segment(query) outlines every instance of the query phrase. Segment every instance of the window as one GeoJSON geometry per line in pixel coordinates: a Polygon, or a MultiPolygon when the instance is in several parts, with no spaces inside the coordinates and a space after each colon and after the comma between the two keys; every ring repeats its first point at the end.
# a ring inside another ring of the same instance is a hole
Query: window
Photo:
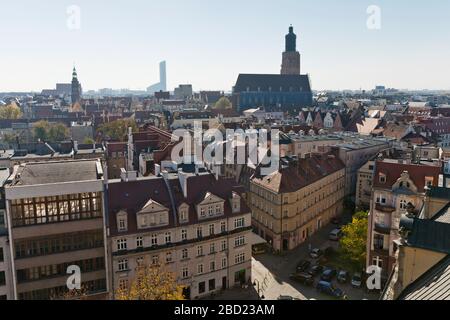
{"type": "Polygon", "coordinates": [[[227,244],[226,240],[222,240],[221,243],[221,250],[224,251],[227,249],[227,244]]]}
{"type": "Polygon", "coordinates": [[[203,246],[198,246],[197,249],[197,256],[203,256],[203,246]]]}
{"type": "Polygon", "coordinates": [[[244,262],[245,260],[245,253],[239,253],[241,254],[237,254],[235,257],[235,264],[240,264],[244,262]]]}
{"type": "Polygon", "coordinates": [[[209,291],[215,290],[215,279],[210,279],[209,282],[209,291]]]}
{"type": "Polygon", "coordinates": [[[208,208],[208,215],[211,216],[215,213],[213,213],[213,208],[214,207],[210,206],[208,208]]]}
{"type": "Polygon", "coordinates": [[[156,234],[152,234],[151,237],[151,245],[154,246],[158,244],[157,237],[157,235],[156,234]]]}
{"type": "Polygon", "coordinates": [[[201,210],[201,215],[200,213],[201,217],[205,217],[206,215],[206,211],[204,207],[202,207],[201,210]]]}
{"type": "Polygon", "coordinates": [[[127,259],[123,259],[118,261],[118,270],[121,271],[127,271],[128,269],[128,261],[127,259]]]}
{"type": "Polygon", "coordinates": [[[3,248],[0,248],[0,262],[3,262],[4,260],[4,255],[3,248]]]}
{"type": "Polygon", "coordinates": [[[172,261],[172,252],[167,252],[166,255],[166,263],[171,263],[172,261]]]}
{"type": "Polygon", "coordinates": [[[182,269],[181,276],[184,280],[185,279],[189,277],[189,274],[188,267],[183,267],[182,269]]]}
{"type": "Polygon", "coordinates": [[[180,212],[180,222],[186,222],[188,220],[187,216],[187,212],[186,209],[182,209],[180,212]]]}
{"type": "Polygon", "coordinates": [[[216,253],[215,248],[215,243],[211,243],[210,246],[210,254],[212,254],[216,253]]]}
{"type": "Polygon", "coordinates": [[[181,233],[181,237],[182,241],[188,240],[187,239],[187,231],[186,229],[182,229],[181,233]]]}
{"type": "Polygon", "coordinates": [[[182,250],[182,259],[188,259],[188,248],[187,250],[186,248],[182,250]]]}
{"type": "Polygon", "coordinates": [[[117,250],[119,251],[126,250],[127,248],[127,239],[118,239],[117,242],[117,250]]]}
{"type": "Polygon", "coordinates": [[[235,228],[238,229],[236,228],[240,228],[244,227],[244,218],[237,218],[239,219],[235,219],[235,228]]]}
{"type": "Polygon", "coordinates": [[[240,236],[236,238],[235,239],[235,247],[243,246],[245,243],[245,236],[240,236]]]}
{"type": "Polygon", "coordinates": [[[119,279],[119,286],[120,290],[124,290],[128,289],[128,279],[119,279]]]}
{"type": "Polygon", "coordinates": [[[375,234],[374,237],[374,248],[380,250],[382,250],[384,245],[384,236],[379,234],[375,234]]]}
{"type": "Polygon", "coordinates": [[[142,267],[143,265],[144,258],[143,257],[140,257],[136,258],[136,263],[137,267],[142,267]]]}
{"type": "Polygon", "coordinates": [[[426,177],[425,179],[425,183],[427,187],[432,187],[433,185],[433,179],[434,181],[433,177],[426,177]]]}
{"type": "Polygon", "coordinates": [[[372,265],[377,266],[380,268],[382,268],[383,264],[383,260],[378,257],[374,257],[372,261],[372,265]]]}
{"type": "Polygon", "coordinates": [[[209,227],[209,233],[210,235],[214,235],[215,233],[215,226],[214,224],[210,224],[209,227]]]}
{"type": "Polygon", "coordinates": [[[154,265],[158,265],[159,263],[159,257],[158,255],[154,255],[153,257],[152,255],[152,264],[154,265]]]}
{"type": "Polygon", "coordinates": [[[379,182],[382,183],[386,183],[386,175],[381,173],[379,175],[379,182]]]}
{"type": "Polygon", "coordinates": [[[222,214],[221,213],[221,206],[220,205],[216,205],[215,207],[215,211],[216,215],[222,214]]]}
{"type": "Polygon", "coordinates": [[[406,200],[400,200],[400,209],[402,210],[406,210],[407,206],[407,204],[406,200]]]}
{"type": "Polygon", "coordinates": [[[226,223],[225,222],[221,222],[221,233],[227,232],[226,231],[226,223]]]}
{"type": "Polygon", "coordinates": [[[205,282],[200,282],[199,285],[199,294],[200,294],[204,293],[206,289],[205,288],[205,282]]]}
{"type": "Polygon", "coordinates": [[[199,264],[197,267],[197,273],[199,274],[203,274],[204,270],[203,264],[199,264]]]}
{"type": "Polygon", "coordinates": [[[140,236],[136,238],[136,247],[138,248],[142,248],[143,246],[143,238],[144,237],[140,236]]]}
{"type": "Polygon", "coordinates": [[[210,261],[210,272],[216,271],[215,270],[215,261],[210,261]]]}
{"type": "Polygon", "coordinates": [[[202,227],[200,226],[198,227],[197,228],[197,236],[198,238],[202,238],[202,227]]]}
{"type": "Polygon", "coordinates": [[[167,244],[171,243],[171,234],[170,232],[166,232],[165,235],[165,243],[167,244]]]}
{"type": "Polygon", "coordinates": [[[119,218],[118,229],[120,231],[126,231],[127,229],[126,222],[125,218],[119,218]]]}
{"type": "Polygon", "coordinates": [[[221,264],[222,268],[226,268],[227,266],[227,260],[225,256],[223,259],[222,257],[222,261],[221,264]]]}

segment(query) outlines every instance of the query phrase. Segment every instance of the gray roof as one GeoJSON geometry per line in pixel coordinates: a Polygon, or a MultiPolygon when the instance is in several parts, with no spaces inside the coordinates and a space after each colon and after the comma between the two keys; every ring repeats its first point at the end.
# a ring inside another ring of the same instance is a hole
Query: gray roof
{"type": "Polygon", "coordinates": [[[448,223],[438,222],[433,220],[415,219],[411,232],[407,240],[409,246],[435,251],[450,254],[450,224],[448,223]]]}
{"type": "Polygon", "coordinates": [[[438,222],[450,224],[450,201],[448,204],[437,213],[433,216],[432,220],[438,222]]]}
{"type": "Polygon", "coordinates": [[[450,255],[447,256],[406,288],[398,298],[400,300],[450,300],[450,255]]]}
{"type": "Polygon", "coordinates": [[[10,175],[10,172],[8,168],[0,168],[0,187],[2,187],[10,175]]]}
{"type": "Polygon", "coordinates": [[[269,88],[271,88],[273,92],[280,92],[281,87],[283,92],[289,92],[291,87],[293,92],[311,92],[310,84],[308,75],[291,75],[269,74],[239,74],[238,78],[234,87],[234,92],[242,92],[247,91],[247,87],[250,91],[257,92],[259,87],[261,91],[269,91],[269,88]]]}
{"type": "Polygon", "coordinates": [[[37,163],[28,163],[22,166],[20,166],[13,182],[13,185],[19,185],[23,186],[27,185],[44,184],[95,180],[98,178],[97,169],[97,160],[80,160],[78,161],[43,162],[37,163]]]}

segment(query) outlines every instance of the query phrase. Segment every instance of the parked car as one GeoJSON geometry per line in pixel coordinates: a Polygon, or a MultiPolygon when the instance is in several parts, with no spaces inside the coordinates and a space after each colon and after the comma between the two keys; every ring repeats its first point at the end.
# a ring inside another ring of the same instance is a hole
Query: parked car
{"type": "Polygon", "coordinates": [[[348,282],[349,278],[349,273],[345,270],[340,270],[337,276],[337,281],[340,283],[344,283],[348,282]]]}
{"type": "Polygon", "coordinates": [[[321,276],[321,280],[329,282],[335,277],[337,272],[336,269],[328,267],[323,271],[321,276]]]}
{"type": "Polygon", "coordinates": [[[299,273],[295,273],[290,275],[290,279],[294,280],[295,281],[306,285],[311,286],[314,284],[314,280],[313,276],[307,273],[303,272],[299,273]]]}
{"type": "Polygon", "coordinates": [[[291,296],[287,295],[281,295],[276,299],[279,300],[300,300],[297,298],[295,298],[291,296]]]}
{"type": "Polygon", "coordinates": [[[323,254],[321,250],[317,248],[315,248],[310,251],[310,256],[315,259],[318,259],[323,254]]]}
{"type": "Polygon", "coordinates": [[[308,271],[309,274],[313,276],[315,276],[322,272],[323,270],[323,266],[319,265],[315,265],[311,267],[310,268],[308,271]]]}
{"type": "Polygon", "coordinates": [[[307,260],[302,260],[300,261],[299,261],[296,267],[296,271],[297,273],[302,272],[308,269],[308,267],[311,265],[311,261],[307,260]]]}
{"type": "Polygon", "coordinates": [[[338,229],[333,229],[329,234],[328,238],[330,239],[328,240],[336,241],[340,241],[338,240],[342,237],[343,233],[342,230],[338,229]]]}
{"type": "Polygon", "coordinates": [[[330,282],[324,281],[320,281],[316,287],[318,291],[333,297],[339,298],[343,298],[345,297],[344,293],[341,289],[337,288],[334,287],[330,282]]]}
{"type": "Polygon", "coordinates": [[[361,273],[354,273],[351,280],[351,285],[356,288],[357,288],[361,287],[362,283],[362,277],[361,273]]]}

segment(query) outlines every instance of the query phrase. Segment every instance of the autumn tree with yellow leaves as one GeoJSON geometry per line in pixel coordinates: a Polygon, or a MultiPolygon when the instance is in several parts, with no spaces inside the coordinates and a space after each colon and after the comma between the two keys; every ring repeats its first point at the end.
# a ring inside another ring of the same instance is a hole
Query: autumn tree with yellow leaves
{"type": "Polygon", "coordinates": [[[165,270],[159,265],[142,266],[137,270],[136,277],[127,288],[119,288],[114,295],[117,300],[184,300],[183,291],[183,286],[177,284],[175,273],[165,270]]]}

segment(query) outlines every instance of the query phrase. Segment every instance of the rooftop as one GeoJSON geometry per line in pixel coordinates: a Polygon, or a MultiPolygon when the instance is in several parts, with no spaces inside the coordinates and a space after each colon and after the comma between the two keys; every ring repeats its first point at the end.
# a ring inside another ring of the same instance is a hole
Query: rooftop
{"type": "Polygon", "coordinates": [[[76,160],[74,161],[65,161],[45,162],[27,163],[16,167],[17,171],[15,173],[14,179],[12,183],[13,186],[27,186],[34,185],[58,183],[97,180],[98,178],[99,170],[98,166],[100,166],[97,160],[76,160]]]}

